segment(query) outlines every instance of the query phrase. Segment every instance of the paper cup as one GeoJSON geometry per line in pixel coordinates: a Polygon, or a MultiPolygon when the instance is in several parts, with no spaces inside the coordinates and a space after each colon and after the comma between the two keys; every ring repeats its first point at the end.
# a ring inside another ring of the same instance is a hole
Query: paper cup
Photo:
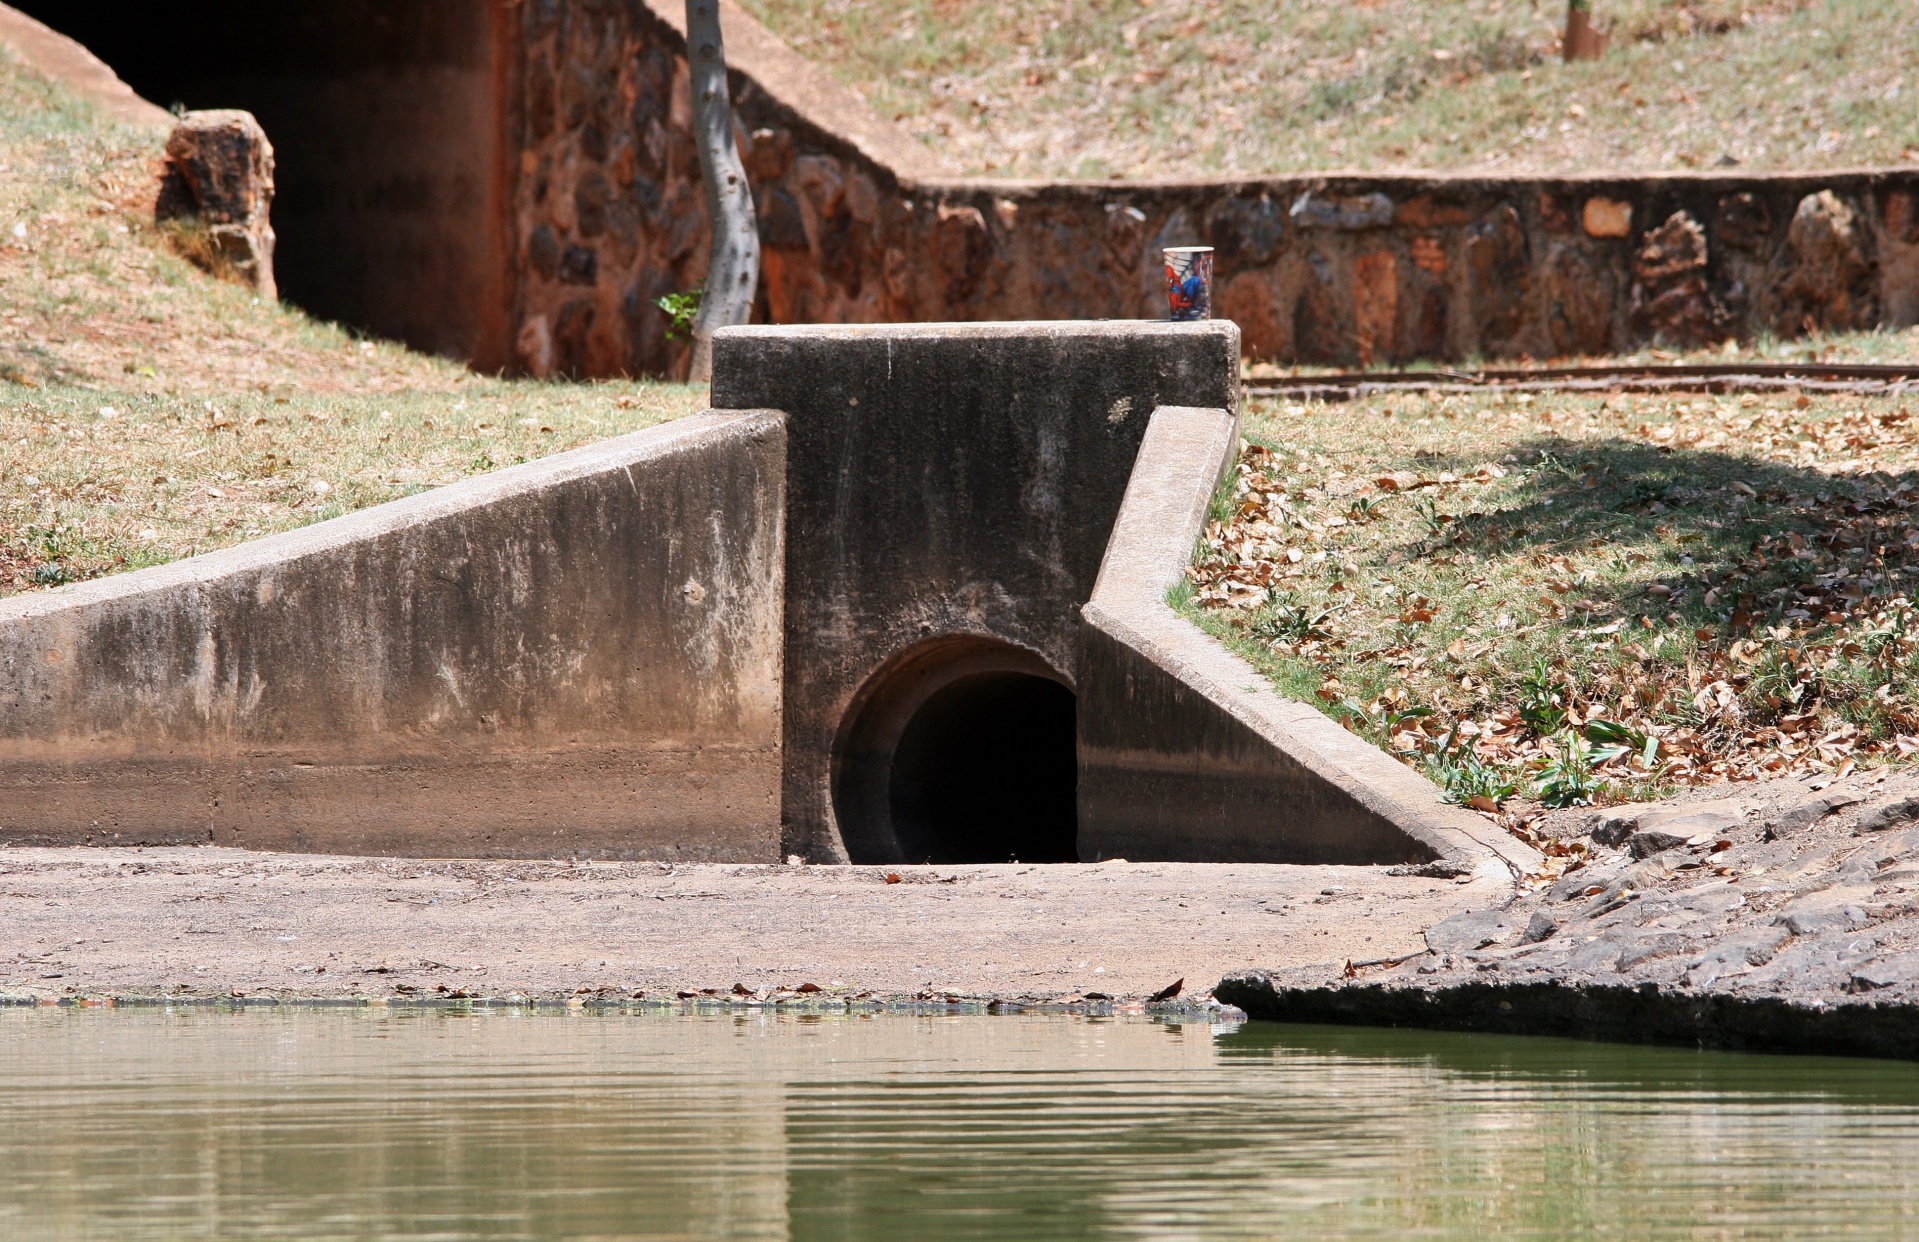
{"type": "Polygon", "coordinates": [[[1174,321],[1192,321],[1209,320],[1212,316],[1213,246],[1187,246],[1164,249],[1169,301],[1170,319],[1174,321]]]}

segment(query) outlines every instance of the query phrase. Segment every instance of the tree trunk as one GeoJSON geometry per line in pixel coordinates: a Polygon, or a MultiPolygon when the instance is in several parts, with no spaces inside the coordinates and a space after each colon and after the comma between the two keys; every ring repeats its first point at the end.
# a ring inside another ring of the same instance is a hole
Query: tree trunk
{"type": "Polygon", "coordinates": [[[687,37],[695,135],[711,232],[710,262],[700,309],[692,325],[693,354],[689,378],[699,381],[711,378],[712,338],[717,329],[748,321],[756,292],[760,261],[760,247],[753,196],[737,149],[720,21],[719,0],[686,0],[687,37]]]}
{"type": "Polygon", "coordinates": [[[1609,32],[1602,32],[1593,26],[1589,6],[1573,2],[1569,6],[1563,41],[1563,53],[1566,61],[1597,60],[1605,56],[1609,42],[1609,32]]]}

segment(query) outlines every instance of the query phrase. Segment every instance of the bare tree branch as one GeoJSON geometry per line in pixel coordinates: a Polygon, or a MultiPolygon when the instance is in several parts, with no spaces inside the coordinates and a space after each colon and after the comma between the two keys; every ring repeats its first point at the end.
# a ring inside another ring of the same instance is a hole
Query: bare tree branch
{"type": "Polygon", "coordinates": [[[701,308],[692,326],[693,352],[690,375],[695,380],[711,379],[712,335],[721,327],[746,323],[750,315],[760,266],[760,247],[754,202],[736,144],[718,0],[686,0],[687,38],[695,134],[712,237],[708,272],[701,308]]]}

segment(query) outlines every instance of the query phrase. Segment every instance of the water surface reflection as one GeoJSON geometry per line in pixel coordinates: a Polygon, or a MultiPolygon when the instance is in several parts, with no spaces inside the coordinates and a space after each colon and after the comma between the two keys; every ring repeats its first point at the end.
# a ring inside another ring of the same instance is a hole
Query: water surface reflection
{"type": "Polygon", "coordinates": [[[743,1016],[0,1010],[0,1234],[12,1238],[1047,1238],[1534,1235],[1919,1234],[1919,1067],[1872,1062],[1729,1056],[1539,1040],[1249,1024],[1239,1029],[1069,1017],[743,1016]]]}

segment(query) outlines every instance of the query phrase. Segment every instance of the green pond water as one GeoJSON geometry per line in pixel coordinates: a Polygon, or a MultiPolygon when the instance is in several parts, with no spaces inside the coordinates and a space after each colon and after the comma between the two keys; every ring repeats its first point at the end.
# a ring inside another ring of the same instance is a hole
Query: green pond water
{"type": "Polygon", "coordinates": [[[777,1238],[1704,1237],[1919,1236],[1919,1066],[1875,1062],[1737,1056],[1553,1041],[1251,1024],[1235,1027],[1063,1016],[741,1015],[0,1009],[0,1238],[777,1238]]]}

